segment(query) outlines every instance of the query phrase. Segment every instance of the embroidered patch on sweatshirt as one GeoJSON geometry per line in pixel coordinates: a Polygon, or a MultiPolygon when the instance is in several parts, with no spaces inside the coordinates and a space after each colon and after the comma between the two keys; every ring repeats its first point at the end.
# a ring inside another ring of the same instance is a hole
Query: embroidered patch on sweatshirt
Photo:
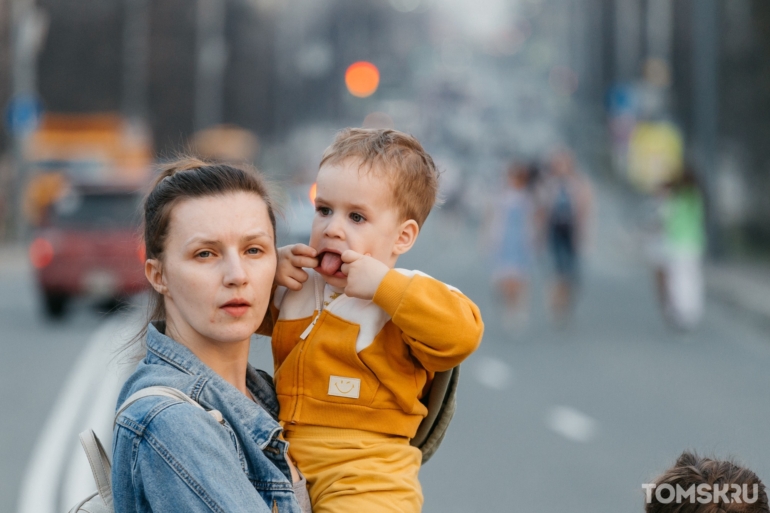
{"type": "Polygon", "coordinates": [[[331,375],[329,383],[328,395],[357,399],[360,395],[360,379],[356,378],[343,377],[331,375]]]}

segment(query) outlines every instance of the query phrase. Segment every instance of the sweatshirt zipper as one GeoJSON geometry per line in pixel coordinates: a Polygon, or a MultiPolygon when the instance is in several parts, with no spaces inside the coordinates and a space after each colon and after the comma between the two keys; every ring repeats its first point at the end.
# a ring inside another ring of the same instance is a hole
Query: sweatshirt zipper
{"type": "Polygon", "coordinates": [[[304,345],[307,338],[316,324],[321,314],[323,297],[323,288],[321,288],[319,293],[318,281],[320,277],[315,274],[313,282],[314,286],[315,304],[317,313],[311,323],[303,332],[300,336],[303,345],[299,348],[300,354],[295,371],[295,390],[297,390],[297,398],[291,418],[291,423],[295,425],[301,395],[299,392],[300,370],[304,362],[304,345]]]}
{"type": "Polygon", "coordinates": [[[314,275],[314,290],[316,311],[317,313],[311,323],[303,332],[300,336],[301,340],[306,340],[312,330],[316,324],[321,314],[321,309],[323,297],[323,289],[322,289],[319,297],[318,281],[318,277],[314,275]]]}
{"type": "Polygon", "coordinates": [[[311,323],[303,332],[300,336],[301,341],[302,340],[306,340],[312,330],[316,324],[316,323],[319,318],[321,313],[319,309],[317,314],[314,318],[311,323]]]}

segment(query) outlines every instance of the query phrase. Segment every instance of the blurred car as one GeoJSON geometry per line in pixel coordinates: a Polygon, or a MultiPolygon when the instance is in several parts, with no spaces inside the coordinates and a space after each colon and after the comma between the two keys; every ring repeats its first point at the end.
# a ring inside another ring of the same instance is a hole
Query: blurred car
{"type": "Polygon", "coordinates": [[[313,202],[315,197],[315,184],[310,185],[297,185],[288,189],[288,199],[283,216],[278,216],[277,223],[277,242],[278,246],[300,243],[309,244],[312,223],[315,216],[315,207],[313,202]]]}
{"type": "Polygon", "coordinates": [[[143,290],[148,285],[144,275],[144,247],[140,242],[138,228],[140,196],[137,191],[118,187],[100,186],[74,187],[51,206],[43,224],[30,246],[29,257],[34,268],[41,293],[43,310],[50,317],[63,317],[70,299],[77,296],[87,296],[102,300],[116,301],[143,290]]]}

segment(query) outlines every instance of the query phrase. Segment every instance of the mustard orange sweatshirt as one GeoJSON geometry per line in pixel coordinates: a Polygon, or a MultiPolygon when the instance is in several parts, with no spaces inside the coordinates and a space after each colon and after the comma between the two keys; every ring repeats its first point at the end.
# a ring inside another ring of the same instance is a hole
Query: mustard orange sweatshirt
{"type": "Polygon", "coordinates": [[[305,269],[311,276],[300,291],[290,291],[281,286],[276,289],[271,306],[271,316],[274,321],[272,337],[276,390],[280,405],[280,420],[291,423],[356,429],[412,437],[428,410],[420,400],[436,372],[447,370],[459,364],[477,348],[482,338],[483,324],[478,307],[458,290],[417,271],[394,269],[388,272],[371,301],[335,294],[316,271],[305,269]]]}

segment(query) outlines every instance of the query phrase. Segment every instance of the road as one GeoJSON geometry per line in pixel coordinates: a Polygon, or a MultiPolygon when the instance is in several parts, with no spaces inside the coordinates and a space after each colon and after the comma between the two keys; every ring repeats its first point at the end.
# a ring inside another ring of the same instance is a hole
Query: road
{"type": "MultiPolygon", "coordinates": [[[[734,456],[770,481],[770,446],[766,442],[766,427],[770,422],[770,403],[766,402],[770,341],[760,327],[724,305],[709,300],[705,322],[694,334],[682,335],[668,330],[658,315],[651,279],[624,224],[623,202],[604,189],[599,194],[599,216],[593,248],[585,262],[580,300],[573,321],[562,327],[551,322],[544,305],[548,263],[541,261],[533,285],[530,323],[524,331],[506,331],[492,293],[476,227],[442,213],[431,215],[415,248],[399,262],[399,266],[420,269],[461,289],[479,304],[487,325],[482,347],[463,365],[457,412],[442,448],[420,472],[426,499],[424,511],[640,512],[643,508],[643,485],[672,463],[682,450],[691,449],[719,456],[734,456]]],[[[131,330],[131,318],[97,316],[84,304],[78,305],[74,316],[59,324],[44,323],[37,314],[30,273],[19,256],[0,263],[0,345],[3,349],[0,406],[0,511],[15,511],[31,498],[19,496],[25,468],[34,470],[30,459],[45,437],[45,422],[56,408],[74,399],[64,397],[72,372],[102,340],[106,331],[131,330]]],[[[99,369],[80,401],[77,422],[107,422],[110,412],[97,414],[92,411],[109,402],[108,390],[126,370],[106,371],[116,360],[102,356],[92,360],[99,369]]],[[[59,469],[51,474],[59,479],[59,490],[51,500],[63,501],[50,511],[64,511],[69,504],[67,487],[87,486],[87,480],[76,485],[67,471],[59,469]]],[[[263,340],[252,350],[255,362],[269,364],[268,348],[263,340]]],[[[70,449],[62,451],[67,459],[74,455],[76,432],[57,434],[70,449]]]]}
{"type": "Polygon", "coordinates": [[[31,270],[27,264],[23,250],[5,248],[0,254],[0,346],[2,353],[0,360],[0,385],[3,392],[0,397],[0,511],[13,511],[26,465],[42,427],[55,403],[62,384],[67,378],[86,341],[104,319],[80,304],[73,316],[63,323],[46,323],[40,315],[31,270]]]}

